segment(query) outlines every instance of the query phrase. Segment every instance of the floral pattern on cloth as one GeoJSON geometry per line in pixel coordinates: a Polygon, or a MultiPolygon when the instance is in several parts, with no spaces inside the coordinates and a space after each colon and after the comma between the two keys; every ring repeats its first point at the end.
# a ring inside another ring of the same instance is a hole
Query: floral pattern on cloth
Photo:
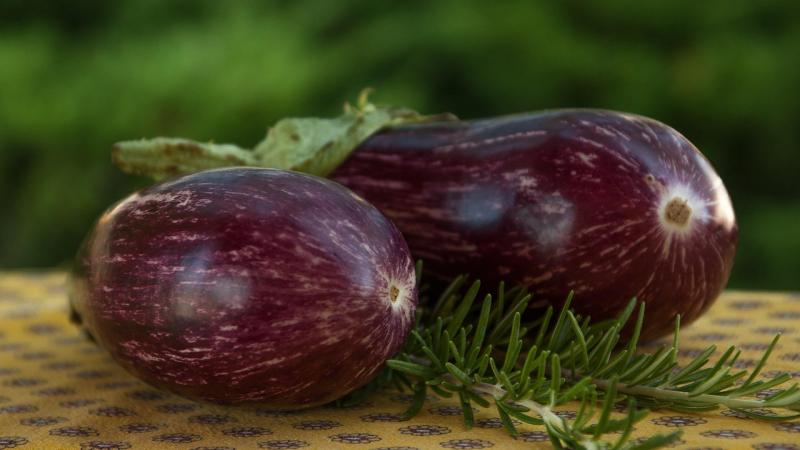
{"type": "MultiPolygon", "coordinates": [[[[92,344],[67,319],[65,276],[62,272],[0,272],[0,449],[9,449],[289,449],[472,449],[551,448],[543,428],[517,423],[520,433],[516,438],[507,435],[494,409],[475,408],[475,426],[468,431],[463,425],[458,400],[429,396],[424,409],[413,419],[402,422],[400,414],[411,401],[410,394],[389,390],[377,393],[359,406],[341,409],[325,407],[302,411],[274,411],[262,408],[233,408],[193,402],[154,388],[132,377],[92,344]]],[[[800,380],[800,294],[729,291],[720,298],[707,315],[682,331],[680,359],[696,357],[707,345],[740,345],[739,369],[752,369],[776,332],[783,336],[761,376],[769,379],[784,370],[800,380]]],[[[772,449],[800,449],[800,422],[770,422],[753,420],[735,410],[723,409],[702,414],[691,414],[665,410],[654,412],[636,425],[632,438],[640,440],[655,433],[683,430],[682,438],[671,448],[772,449]]],[[[557,413],[567,419],[575,416],[575,408],[567,405],[557,413]]],[[[759,392],[753,396],[762,398],[774,392],[759,392]]]]}

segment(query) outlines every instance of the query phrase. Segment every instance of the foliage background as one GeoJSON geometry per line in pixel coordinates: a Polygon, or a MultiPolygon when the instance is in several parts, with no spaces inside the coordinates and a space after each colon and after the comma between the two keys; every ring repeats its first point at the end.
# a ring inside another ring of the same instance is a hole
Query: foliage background
{"type": "Polygon", "coordinates": [[[657,118],[677,128],[707,154],[729,187],[741,227],[741,242],[731,286],[743,288],[800,289],[800,25],[800,2],[789,0],[653,0],[557,1],[516,0],[476,3],[453,0],[386,2],[348,0],[258,1],[139,0],[127,2],[8,0],[0,3],[0,267],[45,267],[67,263],[95,217],[109,204],[147,182],[121,174],[109,163],[109,145],[119,140],[158,135],[176,135],[251,145],[262,137],[267,125],[286,115],[333,115],[364,86],[377,87],[376,101],[410,106],[424,112],[452,111],[465,119],[565,106],[599,107],[629,111],[657,118]]]}

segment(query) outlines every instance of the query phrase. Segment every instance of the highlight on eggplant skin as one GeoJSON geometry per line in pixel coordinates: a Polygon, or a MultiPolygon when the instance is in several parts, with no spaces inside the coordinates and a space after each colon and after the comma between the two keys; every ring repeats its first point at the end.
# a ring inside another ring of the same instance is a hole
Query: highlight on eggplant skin
{"type": "Polygon", "coordinates": [[[158,184],[131,195],[104,213],[81,248],[70,284],[74,317],[123,367],[145,381],[189,398],[228,404],[253,403],[280,409],[308,407],[330,402],[365,384],[403,344],[414,322],[417,292],[413,261],[402,235],[377,209],[337,183],[309,175],[269,169],[235,168],[201,172],[158,184]]]}
{"type": "Polygon", "coordinates": [[[502,280],[511,285],[518,283],[530,286],[537,299],[559,304],[571,290],[575,292],[574,308],[596,320],[615,316],[633,296],[648,304],[643,339],[657,338],[672,331],[674,317],[680,313],[684,326],[699,317],[715,300],[730,278],[739,232],[730,198],[721,180],[706,158],[681,134],[662,123],[644,117],[604,110],[556,110],[547,112],[480,120],[404,125],[385,129],[369,137],[331,174],[331,178],[353,189],[391,218],[405,236],[415,258],[424,259],[427,273],[447,278],[464,272],[491,284],[502,280]]]}

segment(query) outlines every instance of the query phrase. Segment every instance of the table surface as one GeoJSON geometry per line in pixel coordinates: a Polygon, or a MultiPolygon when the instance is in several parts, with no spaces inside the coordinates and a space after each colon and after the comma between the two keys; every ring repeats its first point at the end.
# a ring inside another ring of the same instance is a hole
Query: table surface
{"type": "MultiPolygon", "coordinates": [[[[551,448],[541,427],[521,426],[521,435],[515,439],[505,433],[494,410],[476,407],[476,426],[469,431],[463,426],[457,401],[432,397],[418,416],[402,423],[398,417],[408,403],[411,396],[394,391],[379,392],[357,407],[347,409],[321,408],[299,412],[285,413],[256,409],[229,408],[192,402],[152,388],[127,374],[102,351],[83,339],[78,330],[67,321],[64,274],[60,272],[0,272],[0,448],[49,449],[116,449],[145,448],[196,449],[391,448],[395,449],[551,448]]],[[[744,351],[735,366],[751,369],[776,332],[784,335],[762,375],[767,378],[785,370],[800,379],[800,294],[731,291],[724,294],[706,316],[683,331],[680,358],[690,358],[712,343],[724,348],[735,343],[744,351]]],[[[637,425],[633,435],[638,437],[681,429],[684,436],[673,448],[776,449],[800,449],[800,422],[763,422],[740,417],[735,412],[724,408],[707,414],[690,414],[667,411],[654,412],[637,425]]],[[[576,413],[568,407],[559,412],[567,417],[576,413]]]]}

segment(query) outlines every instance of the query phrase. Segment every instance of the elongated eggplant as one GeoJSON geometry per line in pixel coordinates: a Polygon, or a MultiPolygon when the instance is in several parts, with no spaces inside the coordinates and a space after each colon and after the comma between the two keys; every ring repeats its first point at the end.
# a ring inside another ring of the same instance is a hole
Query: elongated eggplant
{"type": "Polygon", "coordinates": [[[448,122],[402,126],[380,131],[358,147],[330,177],[359,193],[389,216],[404,234],[415,256],[426,261],[426,268],[445,278],[464,272],[490,282],[504,281],[529,285],[539,299],[557,303],[574,290],[576,310],[596,318],[611,318],[634,296],[646,302],[649,319],[643,337],[656,337],[671,331],[672,319],[679,313],[684,324],[692,321],[710,306],[728,280],[737,244],[737,226],[728,193],[708,161],[688,140],[667,125],[639,116],[598,110],[563,110],[469,122],[448,122]]]}
{"type": "Polygon", "coordinates": [[[614,317],[633,296],[647,303],[648,318],[642,336],[650,339],[671,332],[674,317],[680,313],[683,325],[692,322],[708,308],[726,284],[732,267],[739,232],[730,199],[723,183],[706,158],[681,134],[662,123],[640,116],[604,110],[561,110],[464,122],[450,117],[426,117],[395,109],[378,109],[364,101],[338,119],[285,119],[271,129],[266,139],[251,151],[235,147],[164,138],[120,143],[114,149],[115,162],[126,171],[160,177],[208,166],[247,164],[294,169],[329,176],[360,194],[391,218],[405,236],[415,257],[424,259],[429,273],[448,278],[464,272],[490,283],[501,281],[529,286],[540,301],[558,304],[573,290],[575,309],[596,319],[614,317]]]}

